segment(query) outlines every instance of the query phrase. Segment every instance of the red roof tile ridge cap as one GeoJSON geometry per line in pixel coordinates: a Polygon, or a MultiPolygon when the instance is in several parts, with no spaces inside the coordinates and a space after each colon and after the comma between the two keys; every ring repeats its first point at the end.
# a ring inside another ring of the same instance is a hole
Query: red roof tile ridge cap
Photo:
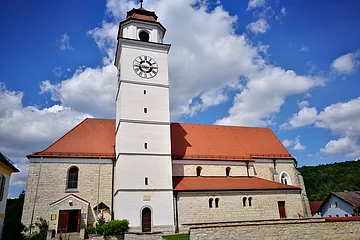
{"type": "Polygon", "coordinates": [[[114,121],[115,121],[115,119],[103,118],[87,118],[83,121],[87,120],[91,120],[90,121],[94,120],[98,121],[99,120],[114,121]]]}
{"type": "Polygon", "coordinates": [[[32,154],[27,155],[27,157],[30,156],[40,153],[43,153],[58,142],[66,136],[71,132],[77,128],[82,124],[89,119],[91,118],[86,118],[70,130],[57,140],[53,143],[43,150],[38,152],[36,152],[32,154]]]}
{"type": "Polygon", "coordinates": [[[227,125],[208,124],[198,123],[185,123],[175,122],[171,122],[171,124],[187,125],[200,126],[216,127],[227,128],[242,128],[257,129],[266,130],[269,128],[261,127],[244,126],[227,125]]]}

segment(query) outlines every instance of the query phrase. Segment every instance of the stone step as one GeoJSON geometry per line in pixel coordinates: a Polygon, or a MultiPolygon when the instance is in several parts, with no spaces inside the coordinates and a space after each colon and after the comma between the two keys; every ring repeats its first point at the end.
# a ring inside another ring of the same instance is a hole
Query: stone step
{"type": "Polygon", "coordinates": [[[81,240],[80,236],[78,235],[81,233],[75,232],[73,233],[66,233],[56,234],[54,239],[55,240],[81,240]]]}

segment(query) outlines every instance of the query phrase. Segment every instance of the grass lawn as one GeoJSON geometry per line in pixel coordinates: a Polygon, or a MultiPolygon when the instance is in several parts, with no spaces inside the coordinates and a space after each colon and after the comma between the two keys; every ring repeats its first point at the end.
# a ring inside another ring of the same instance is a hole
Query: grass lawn
{"type": "Polygon", "coordinates": [[[187,240],[189,239],[189,235],[187,234],[176,234],[174,235],[167,235],[162,237],[166,240],[187,240]]]}

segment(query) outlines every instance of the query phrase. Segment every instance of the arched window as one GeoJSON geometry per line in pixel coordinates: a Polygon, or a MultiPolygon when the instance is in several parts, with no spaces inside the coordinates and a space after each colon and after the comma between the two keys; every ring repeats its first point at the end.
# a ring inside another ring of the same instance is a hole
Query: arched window
{"type": "Polygon", "coordinates": [[[231,168],[229,167],[227,167],[226,170],[226,176],[229,177],[230,176],[230,172],[231,168]]]}
{"type": "Polygon", "coordinates": [[[219,198],[216,198],[215,201],[215,208],[218,208],[219,206],[219,198]]]}
{"type": "Polygon", "coordinates": [[[282,173],[281,171],[280,178],[280,182],[283,184],[292,185],[291,179],[288,173],[284,171],[282,173]]]}
{"type": "Polygon", "coordinates": [[[250,197],[248,198],[249,206],[252,206],[252,197],[250,197]]]}
{"type": "Polygon", "coordinates": [[[212,208],[213,206],[213,198],[210,198],[209,201],[209,208],[212,208]]]}
{"type": "Polygon", "coordinates": [[[246,205],[247,198],[245,197],[243,197],[243,206],[247,206],[246,205]]]}
{"type": "Polygon", "coordinates": [[[0,176],[0,201],[4,200],[3,199],[4,194],[5,184],[6,179],[5,176],[1,175],[0,176]]]}
{"type": "Polygon", "coordinates": [[[68,172],[68,177],[67,188],[70,189],[77,189],[78,183],[78,171],[79,171],[77,167],[71,167],[68,172]]]}
{"type": "Polygon", "coordinates": [[[200,176],[201,174],[202,167],[199,166],[196,168],[196,172],[197,176],[200,176]]]}
{"type": "Polygon", "coordinates": [[[335,200],[334,204],[335,202],[335,208],[338,208],[338,204],[335,200]]]}
{"type": "Polygon", "coordinates": [[[139,39],[142,41],[148,42],[150,37],[148,32],[146,31],[141,31],[139,34],[139,39]]]}

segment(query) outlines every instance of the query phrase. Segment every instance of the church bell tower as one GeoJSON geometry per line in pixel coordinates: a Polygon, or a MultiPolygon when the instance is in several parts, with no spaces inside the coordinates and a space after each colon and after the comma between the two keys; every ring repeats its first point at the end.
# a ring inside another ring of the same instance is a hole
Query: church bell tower
{"type": "Polygon", "coordinates": [[[115,65],[118,70],[118,89],[116,99],[116,153],[114,195],[114,219],[127,219],[133,229],[144,232],[165,231],[174,231],[174,221],[171,152],[170,133],[168,61],[169,44],[164,44],[163,40],[166,29],[157,20],[155,12],[148,11],[141,6],[128,12],[125,20],[120,23],[117,37],[118,41],[115,60],[115,65]]]}

